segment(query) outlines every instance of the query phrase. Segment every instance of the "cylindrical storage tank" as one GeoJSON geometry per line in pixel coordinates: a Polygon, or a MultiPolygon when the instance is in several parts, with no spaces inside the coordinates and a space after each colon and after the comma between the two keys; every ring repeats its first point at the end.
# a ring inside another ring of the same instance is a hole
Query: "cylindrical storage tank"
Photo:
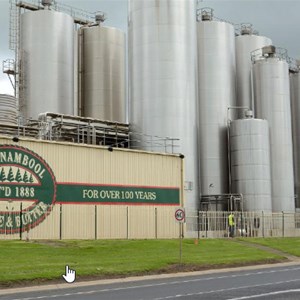
{"type": "Polygon", "coordinates": [[[0,123],[5,124],[12,125],[16,125],[17,123],[17,109],[16,98],[13,96],[5,94],[0,94],[0,123]]]}
{"type": "MultiPolygon", "coordinates": [[[[241,26],[240,35],[236,36],[235,40],[236,48],[236,76],[237,106],[246,107],[253,110],[252,80],[251,71],[252,67],[251,56],[251,52],[262,47],[273,44],[270,38],[254,34],[251,24],[242,24],[241,26]]],[[[239,118],[243,118],[244,115],[241,109],[238,114],[239,118]]]]}
{"type": "Polygon", "coordinates": [[[293,148],[294,168],[295,184],[294,184],[296,204],[296,208],[300,208],[300,61],[298,61],[297,71],[290,73],[290,86],[291,98],[292,118],[293,140],[293,148]]]}
{"type": "Polygon", "coordinates": [[[236,72],[235,57],[235,35],[234,26],[230,23],[214,20],[211,9],[203,9],[198,16],[197,32],[198,46],[198,112],[199,132],[198,130],[200,172],[201,190],[203,195],[220,194],[225,194],[229,193],[229,180],[227,134],[227,130],[228,118],[232,118],[231,109],[228,114],[228,107],[235,106],[236,99],[235,86],[235,76],[236,72]]]}
{"type": "Polygon", "coordinates": [[[43,112],[50,112],[66,114],[73,114],[74,84],[74,25],[72,17],[64,13],[45,9],[43,10],[27,12],[21,15],[20,36],[20,52],[21,70],[19,86],[20,102],[20,110],[23,117],[37,119],[39,114],[43,112]]]}
{"type": "Polygon", "coordinates": [[[81,44],[81,60],[82,64],[81,69],[81,94],[82,116],[96,118],[109,121],[126,122],[126,110],[125,67],[125,33],[115,28],[109,27],[103,27],[99,25],[90,27],[82,27],[79,32],[79,40],[81,44]]]}
{"type": "Polygon", "coordinates": [[[271,183],[270,149],[268,121],[258,119],[248,118],[233,121],[230,125],[230,139],[231,161],[232,192],[235,193],[243,194],[243,207],[244,211],[257,211],[272,212],[271,183]]]}
{"type": "MultiPolygon", "coordinates": [[[[188,208],[195,209],[199,207],[198,193],[196,125],[195,107],[196,103],[196,33],[195,2],[191,0],[151,0],[145,1],[129,0],[129,44],[128,48],[129,54],[130,114],[129,121],[133,135],[133,146],[148,150],[166,152],[165,142],[160,137],[180,138],[179,146],[173,148],[174,152],[185,154],[185,180],[186,200],[184,205],[188,208]],[[140,136],[144,134],[149,136],[140,136]]],[[[172,151],[170,145],[167,150],[172,151]]],[[[172,144],[169,140],[166,144],[172,144]]]]}
{"type": "Polygon", "coordinates": [[[271,163],[272,195],[272,207],[274,212],[295,212],[294,190],[293,159],[291,117],[290,92],[289,81],[289,67],[284,54],[279,53],[280,47],[275,52],[275,47],[271,46],[269,47],[264,47],[262,51],[262,55],[253,56],[254,93],[256,116],[258,118],[266,119],[269,123],[270,133],[271,163]]]}

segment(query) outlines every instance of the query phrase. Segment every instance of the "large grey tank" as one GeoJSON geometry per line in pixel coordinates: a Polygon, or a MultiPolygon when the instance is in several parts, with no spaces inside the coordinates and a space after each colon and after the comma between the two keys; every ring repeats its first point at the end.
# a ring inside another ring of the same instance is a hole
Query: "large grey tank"
{"type": "Polygon", "coordinates": [[[198,157],[199,155],[201,190],[203,195],[216,194],[225,194],[229,193],[227,131],[228,117],[232,117],[228,112],[228,107],[235,106],[236,99],[235,86],[236,65],[235,58],[235,34],[233,25],[226,22],[214,20],[211,9],[202,9],[198,14],[197,32],[198,44],[198,111],[199,133],[198,131],[199,148],[198,157]]]}
{"type": "Polygon", "coordinates": [[[174,148],[174,152],[183,153],[185,157],[186,207],[194,209],[199,207],[198,194],[196,124],[195,108],[196,100],[196,33],[195,2],[191,0],[151,0],[145,1],[129,0],[129,49],[130,119],[131,129],[134,133],[132,140],[136,141],[135,146],[144,149],[165,152],[165,145],[156,136],[163,137],[180,138],[180,146],[174,148]],[[148,138],[142,137],[139,133],[150,135],[148,138]]]}
{"type": "Polygon", "coordinates": [[[20,40],[21,75],[20,80],[20,110],[23,117],[37,119],[39,114],[46,111],[65,114],[73,114],[74,84],[74,27],[72,17],[64,13],[46,9],[44,10],[26,12],[21,15],[20,40]]]}
{"type": "Polygon", "coordinates": [[[274,212],[295,212],[294,193],[293,159],[292,140],[291,115],[289,76],[289,67],[286,60],[287,54],[279,48],[273,46],[263,47],[262,53],[257,55],[253,53],[254,96],[255,102],[256,117],[268,120],[270,131],[271,163],[272,195],[272,207],[274,212]]]}
{"type": "Polygon", "coordinates": [[[232,193],[243,193],[243,209],[247,211],[259,211],[272,212],[271,183],[270,150],[270,146],[268,122],[264,120],[249,118],[232,121],[230,128],[230,139],[231,163],[232,193]]]}
{"type": "Polygon", "coordinates": [[[0,94],[0,123],[4,124],[15,125],[17,124],[17,109],[16,98],[13,96],[5,94],[0,94]]]}
{"type": "Polygon", "coordinates": [[[81,91],[82,113],[83,117],[91,117],[106,120],[121,122],[126,122],[125,101],[126,97],[125,80],[125,33],[115,28],[109,27],[104,27],[98,24],[98,26],[84,27],[80,29],[79,34],[82,50],[80,52],[82,56],[81,77],[81,91]]]}
{"type": "Polygon", "coordinates": [[[300,61],[297,61],[297,65],[295,70],[290,73],[290,86],[291,96],[292,118],[293,140],[293,151],[294,165],[295,187],[296,208],[300,208],[300,61]]]}
{"type": "MultiPolygon", "coordinates": [[[[266,37],[257,35],[253,29],[251,24],[241,24],[239,35],[235,37],[236,51],[236,64],[237,102],[237,106],[247,107],[252,110],[253,110],[252,80],[251,75],[252,64],[251,59],[251,52],[255,50],[263,47],[272,44],[272,40],[266,37]]],[[[243,118],[244,114],[243,110],[239,110],[239,117],[243,118]]]]}

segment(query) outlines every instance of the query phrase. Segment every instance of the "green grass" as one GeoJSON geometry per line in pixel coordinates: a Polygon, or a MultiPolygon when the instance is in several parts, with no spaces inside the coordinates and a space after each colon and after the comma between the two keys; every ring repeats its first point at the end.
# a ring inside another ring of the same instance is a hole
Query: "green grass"
{"type": "MultiPolygon", "coordinates": [[[[60,279],[66,264],[75,269],[77,276],[82,278],[88,275],[98,276],[119,275],[130,275],[151,272],[166,268],[179,263],[179,240],[101,240],[97,241],[33,241],[29,242],[21,241],[0,241],[0,285],[23,280],[44,279],[60,279]]],[[[280,256],[224,239],[211,239],[207,240],[200,240],[198,245],[194,245],[194,240],[183,240],[183,255],[182,264],[200,267],[210,267],[271,261],[283,259],[280,256]]]]}
{"type": "Polygon", "coordinates": [[[283,251],[284,252],[300,257],[300,238],[252,238],[248,238],[244,240],[246,241],[259,244],[266,246],[283,251]]]}

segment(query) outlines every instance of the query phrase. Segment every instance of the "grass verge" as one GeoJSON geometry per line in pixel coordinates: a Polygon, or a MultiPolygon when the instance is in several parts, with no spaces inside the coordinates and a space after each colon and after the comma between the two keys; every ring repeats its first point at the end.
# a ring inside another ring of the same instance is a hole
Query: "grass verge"
{"type": "Polygon", "coordinates": [[[198,245],[194,245],[194,240],[183,240],[183,248],[182,265],[178,266],[179,260],[179,240],[127,240],[69,241],[0,241],[0,286],[6,286],[24,281],[39,281],[59,279],[60,281],[66,265],[76,270],[77,279],[83,279],[88,276],[96,278],[136,275],[178,271],[185,270],[196,270],[220,267],[280,261],[283,257],[224,239],[218,239],[200,240],[198,245]]]}
{"type": "Polygon", "coordinates": [[[300,258],[300,238],[246,238],[242,240],[244,240],[253,243],[259,244],[285,252],[295,256],[299,256],[300,258]]]}

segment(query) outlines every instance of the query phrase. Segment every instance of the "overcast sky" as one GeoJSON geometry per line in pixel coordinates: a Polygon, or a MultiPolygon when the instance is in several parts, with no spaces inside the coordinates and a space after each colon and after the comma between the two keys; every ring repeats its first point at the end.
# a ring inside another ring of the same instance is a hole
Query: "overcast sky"
{"type": "MultiPolygon", "coordinates": [[[[236,23],[252,23],[254,27],[262,35],[270,37],[273,41],[274,45],[287,48],[290,56],[296,58],[300,58],[300,0],[229,0],[221,0],[213,1],[208,0],[200,2],[200,7],[209,7],[214,8],[215,16],[236,23]]],[[[121,29],[127,32],[127,0],[58,0],[58,2],[69,5],[92,12],[103,11],[107,13],[107,18],[106,25],[116,27],[121,29]]],[[[0,93],[7,93],[14,94],[6,75],[2,74],[2,61],[7,58],[13,58],[14,54],[9,48],[8,44],[9,36],[9,0],[0,0],[0,60],[1,64],[0,81],[0,93]]],[[[139,0],[143,2],[148,0],[139,0]]]]}

